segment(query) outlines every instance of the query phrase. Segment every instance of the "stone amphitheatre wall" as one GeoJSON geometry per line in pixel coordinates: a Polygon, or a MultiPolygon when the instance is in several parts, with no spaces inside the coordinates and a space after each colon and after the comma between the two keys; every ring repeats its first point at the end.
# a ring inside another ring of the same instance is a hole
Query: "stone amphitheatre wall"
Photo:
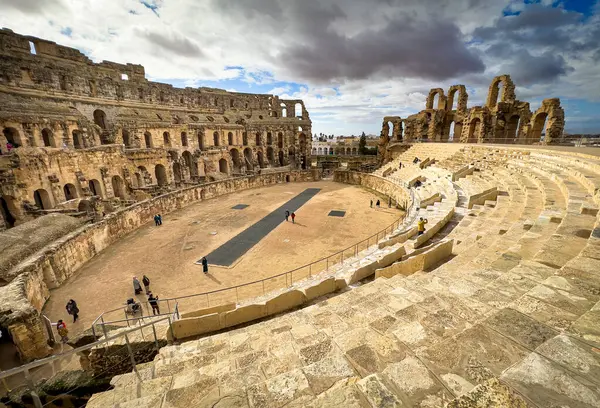
{"type": "Polygon", "coordinates": [[[96,197],[108,212],[123,205],[190,185],[276,169],[307,169],[311,148],[311,120],[302,100],[282,99],[273,95],[236,93],[214,88],[175,88],[171,85],[148,81],[143,66],[104,61],[96,64],[77,50],[38,38],[20,35],[6,29],[0,29],[0,193],[0,228],[9,228],[51,211],[74,212],[88,209],[89,205],[79,206],[80,201],[96,197]]]}
{"type": "Polygon", "coordinates": [[[377,175],[350,171],[336,171],[334,174],[334,181],[347,184],[359,185],[365,188],[372,190],[389,197],[393,200],[406,208],[410,205],[410,197],[404,188],[399,188],[399,186],[388,179],[377,175]]]}
{"type": "Polygon", "coordinates": [[[156,213],[167,214],[196,202],[247,189],[262,187],[286,182],[317,181],[320,176],[318,172],[294,171],[235,178],[188,187],[137,203],[127,208],[118,211],[93,224],[87,225],[61,238],[39,251],[11,270],[10,276],[17,276],[4,287],[0,287],[0,296],[3,300],[0,310],[0,325],[8,329],[24,361],[48,355],[47,336],[40,313],[45,302],[50,296],[49,290],[59,286],[70,277],[74,275],[83,264],[107,247],[141,226],[151,221],[156,213]]]}

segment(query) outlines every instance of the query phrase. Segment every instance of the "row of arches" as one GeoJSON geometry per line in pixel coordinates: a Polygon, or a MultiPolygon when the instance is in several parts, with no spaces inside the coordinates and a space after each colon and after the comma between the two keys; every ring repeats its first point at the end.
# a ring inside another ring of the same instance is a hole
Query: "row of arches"
{"type": "MultiPolygon", "coordinates": [[[[83,149],[84,147],[83,133],[79,130],[73,130],[71,133],[71,140],[64,141],[61,143],[56,139],[53,131],[48,128],[43,128],[40,133],[41,137],[40,141],[41,143],[40,147],[66,147],[69,143],[76,149],[83,149]]],[[[7,145],[8,143],[13,149],[25,145],[20,134],[16,128],[12,127],[5,127],[2,132],[5,140],[0,147],[0,152],[6,153],[9,150],[7,145]]],[[[33,145],[36,145],[35,140],[33,145]]]]}
{"type": "Polygon", "coordinates": [[[334,149],[333,147],[312,147],[312,155],[332,155],[336,154],[345,155],[358,155],[358,147],[349,148],[351,147],[343,148],[344,147],[334,149]]]}

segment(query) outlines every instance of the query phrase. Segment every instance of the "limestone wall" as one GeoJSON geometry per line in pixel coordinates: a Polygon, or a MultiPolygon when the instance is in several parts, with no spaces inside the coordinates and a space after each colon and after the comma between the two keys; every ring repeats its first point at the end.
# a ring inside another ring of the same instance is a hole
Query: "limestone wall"
{"type": "Polygon", "coordinates": [[[347,171],[336,171],[334,174],[334,181],[349,184],[358,185],[373,190],[390,197],[397,203],[405,203],[405,208],[407,208],[410,200],[407,190],[399,187],[399,186],[388,179],[372,174],[347,171]]]}

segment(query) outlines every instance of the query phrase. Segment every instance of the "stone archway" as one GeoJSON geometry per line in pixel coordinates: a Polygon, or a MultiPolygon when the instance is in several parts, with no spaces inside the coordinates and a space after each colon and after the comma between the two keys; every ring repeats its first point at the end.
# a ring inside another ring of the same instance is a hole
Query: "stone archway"
{"type": "Polygon", "coordinates": [[[73,200],[74,199],[78,197],[76,186],[70,183],[68,183],[64,185],[63,190],[65,197],[65,201],[73,200]]]}
{"type": "Polygon", "coordinates": [[[278,153],[278,159],[280,167],[285,165],[284,158],[284,154],[283,150],[280,150],[278,153]]]}
{"type": "Polygon", "coordinates": [[[232,159],[233,167],[233,171],[237,173],[240,173],[242,164],[240,159],[240,155],[238,150],[236,149],[232,149],[231,148],[230,153],[232,159]]]}
{"type": "Polygon", "coordinates": [[[17,220],[17,213],[15,205],[15,201],[14,197],[8,196],[0,196],[0,213],[4,221],[6,228],[10,228],[14,227],[17,220]]]}
{"type": "Polygon", "coordinates": [[[157,164],[155,167],[155,175],[157,182],[158,186],[164,186],[168,185],[168,181],[167,174],[165,167],[161,164],[157,164]]]}
{"type": "Polygon", "coordinates": [[[44,189],[39,189],[34,192],[34,201],[37,207],[41,209],[42,210],[47,210],[52,208],[52,205],[49,193],[44,189]]]}
{"type": "Polygon", "coordinates": [[[222,158],[219,161],[219,171],[222,173],[227,174],[229,173],[228,168],[228,164],[226,159],[222,158]]]}
{"type": "Polygon", "coordinates": [[[180,183],[182,180],[182,171],[181,166],[179,162],[174,162],[172,167],[174,179],[176,183],[180,183]]]}
{"type": "Polygon", "coordinates": [[[254,166],[253,165],[253,157],[252,150],[249,148],[245,148],[243,154],[244,152],[244,157],[246,166],[248,170],[253,170],[254,166]]]}
{"type": "Polygon", "coordinates": [[[126,197],[125,186],[123,180],[119,175],[114,175],[111,180],[114,196],[124,200],[128,197],[126,197]]]}

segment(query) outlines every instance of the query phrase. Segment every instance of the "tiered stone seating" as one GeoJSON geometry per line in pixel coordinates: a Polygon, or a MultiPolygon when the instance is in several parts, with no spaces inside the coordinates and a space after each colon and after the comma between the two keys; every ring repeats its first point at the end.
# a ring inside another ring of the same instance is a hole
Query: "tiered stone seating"
{"type": "Polygon", "coordinates": [[[600,162],[591,158],[516,147],[472,147],[446,160],[443,165],[420,170],[426,180],[415,192],[418,201],[432,200],[418,212],[429,219],[432,236],[414,236],[414,222],[379,242],[380,254],[362,254],[334,272],[336,280],[344,278],[352,285],[343,292],[300,309],[252,324],[185,343],[162,348],[154,362],[138,367],[144,382],[139,385],[133,372],[113,378],[114,389],[94,396],[87,407],[189,407],[193,406],[280,407],[530,407],[600,407],[600,223],[599,212],[600,162]],[[453,257],[431,271],[413,273],[418,256],[453,241],[453,257]],[[395,263],[380,262],[375,281],[359,284],[359,270],[394,252],[406,252],[395,263]],[[468,198],[495,186],[498,192],[495,200],[469,206],[468,198]],[[454,169],[468,162],[475,175],[453,181],[454,169]]]}

